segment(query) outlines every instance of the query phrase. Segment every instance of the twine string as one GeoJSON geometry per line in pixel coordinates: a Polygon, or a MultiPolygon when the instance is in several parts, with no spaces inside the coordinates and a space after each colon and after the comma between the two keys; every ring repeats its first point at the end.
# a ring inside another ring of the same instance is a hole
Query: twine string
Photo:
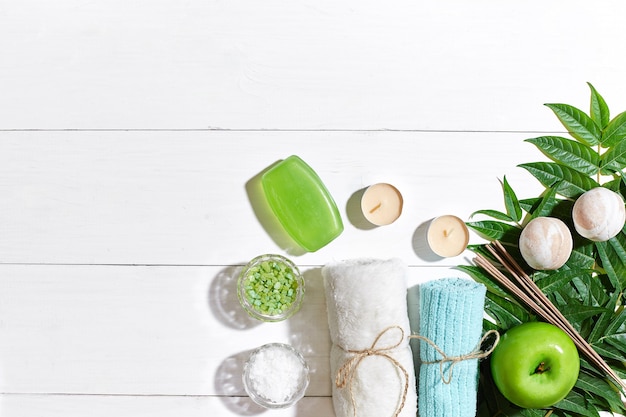
{"type": "MultiPolygon", "coordinates": [[[[356,376],[356,370],[365,358],[372,356],[378,356],[386,359],[398,369],[404,376],[402,397],[392,417],[398,417],[405,405],[409,386],[409,374],[402,364],[389,353],[399,347],[405,339],[405,331],[399,326],[395,325],[386,328],[379,333],[370,347],[362,350],[347,349],[339,346],[342,350],[353,355],[339,368],[335,378],[335,384],[339,389],[348,388],[354,416],[357,417],[357,406],[353,391],[353,383],[356,376]],[[378,347],[379,341],[386,333],[394,330],[399,330],[399,337],[396,342],[388,346],[378,347]]],[[[500,336],[496,330],[489,330],[480,340],[475,350],[467,354],[456,356],[449,356],[431,340],[421,335],[410,335],[407,339],[417,339],[422,340],[434,348],[441,357],[439,361],[421,362],[427,364],[439,363],[441,377],[443,384],[449,384],[452,379],[452,372],[455,365],[466,360],[485,358],[491,354],[499,342],[500,336]],[[488,349],[481,350],[482,346],[491,335],[495,335],[494,341],[488,349]],[[450,363],[447,374],[444,370],[445,363],[450,363]]]]}
{"type": "Polygon", "coordinates": [[[433,341],[422,335],[412,335],[408,337],[411,339],[415,339],[422,340],[435,349],[437,353],[441,356],[441,359],[433,361],[423,361],[422,364],[433,364],[438,363],[440,368],[440,373],[441,379],[444,384],[450,384],[452,380],[454,366],[463,361],[468,360],[477,359],[479,360],[488,357],[493,351],[499,342],[500,336],[497,330],[489,330],[482,337],[474,350],[470,353],[456,356],[449,356],[437,345],[433,341]],[[482,346],[491,335],[495,335],[494,340],[490,347],[485,350],[481,350],[482,346]],[[446,373],[444,369],[446,363],[450,364],[446,373]]]}
{"type": "Polygon", "coordinates": [[[402,396],[393,416],[398,417],[405,405],[409,384],[409,374],[402,364],[389,353],[399,347],[405,339],[405,334],[403,329],[399,326],[390,326],[379,333],[370,347],[362,350],[353,350],[340,347],[344,351],[354,355],[344,363],[338,370],[335,380],[335,385],[339,388],[348,388],[352,405],[354,417],[357,415],[355,398],[353,394],[353,383],[356,376],[356,370],[364,359],[371,356],[378,356],[386,359],[402,372],[404,379],[402,396]],[[399,330],[399,337],[396,343],[388,346],[376,347],[383,335],[392,330],[399,330]]]}

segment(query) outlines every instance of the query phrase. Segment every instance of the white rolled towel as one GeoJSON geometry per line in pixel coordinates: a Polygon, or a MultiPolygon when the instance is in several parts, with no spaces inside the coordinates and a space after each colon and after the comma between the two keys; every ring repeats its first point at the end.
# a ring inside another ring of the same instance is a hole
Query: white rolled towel
{"type": "Polygon", "coordinates": [[[407,308],[407,268],[401,260],[354,259],[328,264],[322,268],[326,297],[328,318],[332,345],[330,359],[334,411],[337,417],[370,417],[417,416],[417,398],[413,358],[408,341],[410,330],[407,308]]]}

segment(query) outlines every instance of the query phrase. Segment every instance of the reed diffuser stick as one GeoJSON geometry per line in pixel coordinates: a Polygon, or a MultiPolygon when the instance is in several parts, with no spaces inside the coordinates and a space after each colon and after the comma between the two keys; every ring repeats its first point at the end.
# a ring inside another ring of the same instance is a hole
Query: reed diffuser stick
{"type": "Polygon", "coordinates": [[[574,342],[581,353],[596,367],[621,387],[622,391],[626,392],[626,384],[606,362],[578,332],[518,264],[499,241],[495,241],[485,247],[507,271],[513,279],[509,278],[487,259],[481,255],[477,255],[474,262],[487,272],[520,301],[527,306],[545,321],[557,326],[567,333],[574,342]]]}

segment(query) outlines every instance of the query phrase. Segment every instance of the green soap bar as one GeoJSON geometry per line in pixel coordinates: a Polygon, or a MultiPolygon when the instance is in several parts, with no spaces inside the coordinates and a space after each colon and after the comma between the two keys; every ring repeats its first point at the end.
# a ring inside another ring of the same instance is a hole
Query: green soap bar
{"type": "Polygon", "coordinates": [[[316,172],[300,158],[296,155],[292,155],[272,167],[262,175],[261,181],[263,190],[270,208],[286,231],[296,243],[309,252],[313,252],[323,247],[337,237],[343,230],[343,223],[335,202],[316,172]]]}

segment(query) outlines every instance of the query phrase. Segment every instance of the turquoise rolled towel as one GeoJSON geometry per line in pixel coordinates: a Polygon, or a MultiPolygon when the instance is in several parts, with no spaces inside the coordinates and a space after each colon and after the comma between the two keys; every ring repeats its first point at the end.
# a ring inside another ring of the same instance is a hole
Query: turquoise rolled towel
{"type": "MultiPolygon", "coordinates": [[[[466,279],[456,278],[445,278],[426,282],[420,286],[419,335],[433,342],[448,357],[468,355],[476,350],[481,338],[485,295],[486,289],[484,285],[466,279]]],[[[419,417],[475,417],[476,411],[478,380],[478,359],[465,359],[452,364],[448,362],[441,365],[442,356],[434,347],[424,340],[420,340],[419,346],[421,363],[419,367],[418,412],[419,417]]]]}

